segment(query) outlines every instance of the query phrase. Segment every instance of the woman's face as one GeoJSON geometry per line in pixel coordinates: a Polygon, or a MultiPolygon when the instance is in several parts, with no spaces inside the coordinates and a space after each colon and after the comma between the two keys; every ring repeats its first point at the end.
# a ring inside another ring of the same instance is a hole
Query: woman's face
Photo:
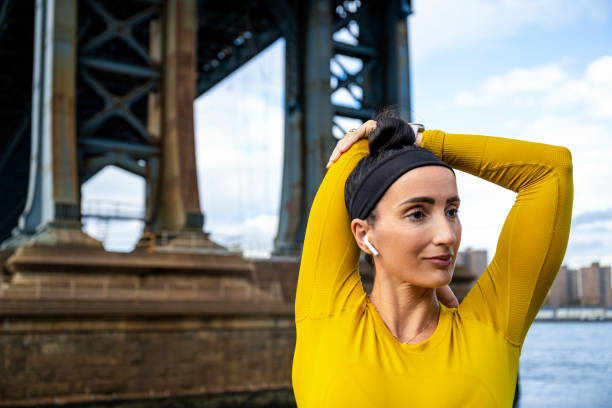
{"type": "Polygon", "coordinates": [[[396,180],[375,207],[376,221],[369,226],[368,238],[380,254],[374,258],[377,270],[381,268],[400,282],[406,282],[423,287],[440,287],[450,283],[461,238],[461,224],[458,217],[459,200],[455,175],[447,168],[440,166],[424,166],[409,171],[396,180]],[[447,260],[432,261],[432,257],[446,256],[447,260]]]}

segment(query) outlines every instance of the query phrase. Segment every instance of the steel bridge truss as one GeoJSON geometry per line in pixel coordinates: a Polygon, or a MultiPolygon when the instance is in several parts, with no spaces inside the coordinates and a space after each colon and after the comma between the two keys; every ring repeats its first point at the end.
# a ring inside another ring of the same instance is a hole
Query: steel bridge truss
{"type": "MultiPolygon", "coordinates": [[[[285,145],[280,219],[275,245],[277,254],[297,255],[301,248],[308,211],[325,171],[325,164],[337,138],[384,106],[397,105],[402,116],[410,119],[410,93],[407,22],[412,7],[409,0],[366,1],[310,0],[276,0],[208,2],[193,0],[110,0],[35,0],[32,100],[19,96],[19,114],[11,114],[9,133],[16,135],[3,146],[13,152],[28,149],[20,135],[31,131],[28,192],[17,190],[5,204],[17,226],[4,246],[15,247],[45,230],[71,230],[73,242],[92,244],[81,232],[80,186],[109,164],[146,178],[145,233],[180,236],[181,231],[202,231],[204,216],[200,209],[193,137],[193,100],[240,67],[279,38],[285,38],[285,145]]],[[[18,31],[10,18],[27,18],[28,8],[9,0],[0,7],[0,23],[10,28],[0,42],[17,44],[18,31]]],[[[27,173],[28,163],[20,165],[10,161],[13,174],[27,173]]],[[[0,155],[0,171],[8,166],[10,155],[0,155]]],[[[0,233],[7,238],[8,223],[0,233]]],[[[0,97],[1,106],[10,104],[0,97]]],[[[24,57],[18,63],[29,64],[24,57]]]]}
{"type": "Polygon", "coordinates": [[[78,143],[80,183],[84,183],[107,165],[113,165],[143,177],[147,180],[148,211],[147,216],[150,224],[152,214],[155,188],[159,183],[160,131],[154,122],[155,99],[160,87],[161,60],[160,51],[160,18],[162,11],[159,3],[150,4],[145,8],[121,9],[123,16],[114,15],[101,1],[89,0],[80,3],[79,16],[79,50],[78,54],[79,80],[87,86],[80,87],[82,100],[92,102],[79,104],[77,108],[79,134],[78,143]]]}

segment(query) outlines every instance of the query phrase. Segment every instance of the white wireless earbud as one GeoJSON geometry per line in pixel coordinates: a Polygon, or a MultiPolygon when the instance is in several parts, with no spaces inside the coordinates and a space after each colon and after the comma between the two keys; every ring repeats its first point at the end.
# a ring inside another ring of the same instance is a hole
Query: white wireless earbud
{"type": "Polygon", "coordinates": [[[373,245],[369,242],[368,237],[366,234],[363,239],[364,243],[373,254],[375,256],[379,255],[378,251],[375,249],[373,245]]]}

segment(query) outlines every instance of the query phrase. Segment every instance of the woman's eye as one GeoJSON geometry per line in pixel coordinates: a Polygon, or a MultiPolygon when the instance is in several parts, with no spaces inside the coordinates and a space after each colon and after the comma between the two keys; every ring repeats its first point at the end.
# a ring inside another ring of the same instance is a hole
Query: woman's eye
{"type": "Polygon", "coordinates": [[[408,213],[408,217],[415,219],[422,219],[424,215],[425,214],[421,211],[416,211],[409,214],[408,213]]]}
{"type": "Polygon", "coordinates": [[[448,211],[450,216],[453,217],[453,218],[458,216],[458,211],[460,211],[456,208],[453,208],[448,211]]]}

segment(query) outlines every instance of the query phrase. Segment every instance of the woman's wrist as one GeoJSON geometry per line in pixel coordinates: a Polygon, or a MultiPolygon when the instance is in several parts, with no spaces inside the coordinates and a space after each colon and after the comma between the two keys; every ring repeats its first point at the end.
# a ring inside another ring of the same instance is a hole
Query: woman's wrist
{"type": "Polygon", "coordinates": [[[328,168],[345,152],[354,144],[361,139],[366,139],[367,141],[370,134],[376,127],[376,122],[373,120],[368,120],[363,124],[356,129],[352,129],[347,133],[345,134],[343,138],[338,141],[334,149],[326,166],[328,168]]]}
{"type": "Polygon", "coordinates": [[[425,129],[423,125],[418,123],[408,123],[408,124],[411,128],[413,132],[412,132],[415,137],[415,141],[414,144],[419,147],[421,146],[422,138],[422,133],[423,133],[425,129]]]}

